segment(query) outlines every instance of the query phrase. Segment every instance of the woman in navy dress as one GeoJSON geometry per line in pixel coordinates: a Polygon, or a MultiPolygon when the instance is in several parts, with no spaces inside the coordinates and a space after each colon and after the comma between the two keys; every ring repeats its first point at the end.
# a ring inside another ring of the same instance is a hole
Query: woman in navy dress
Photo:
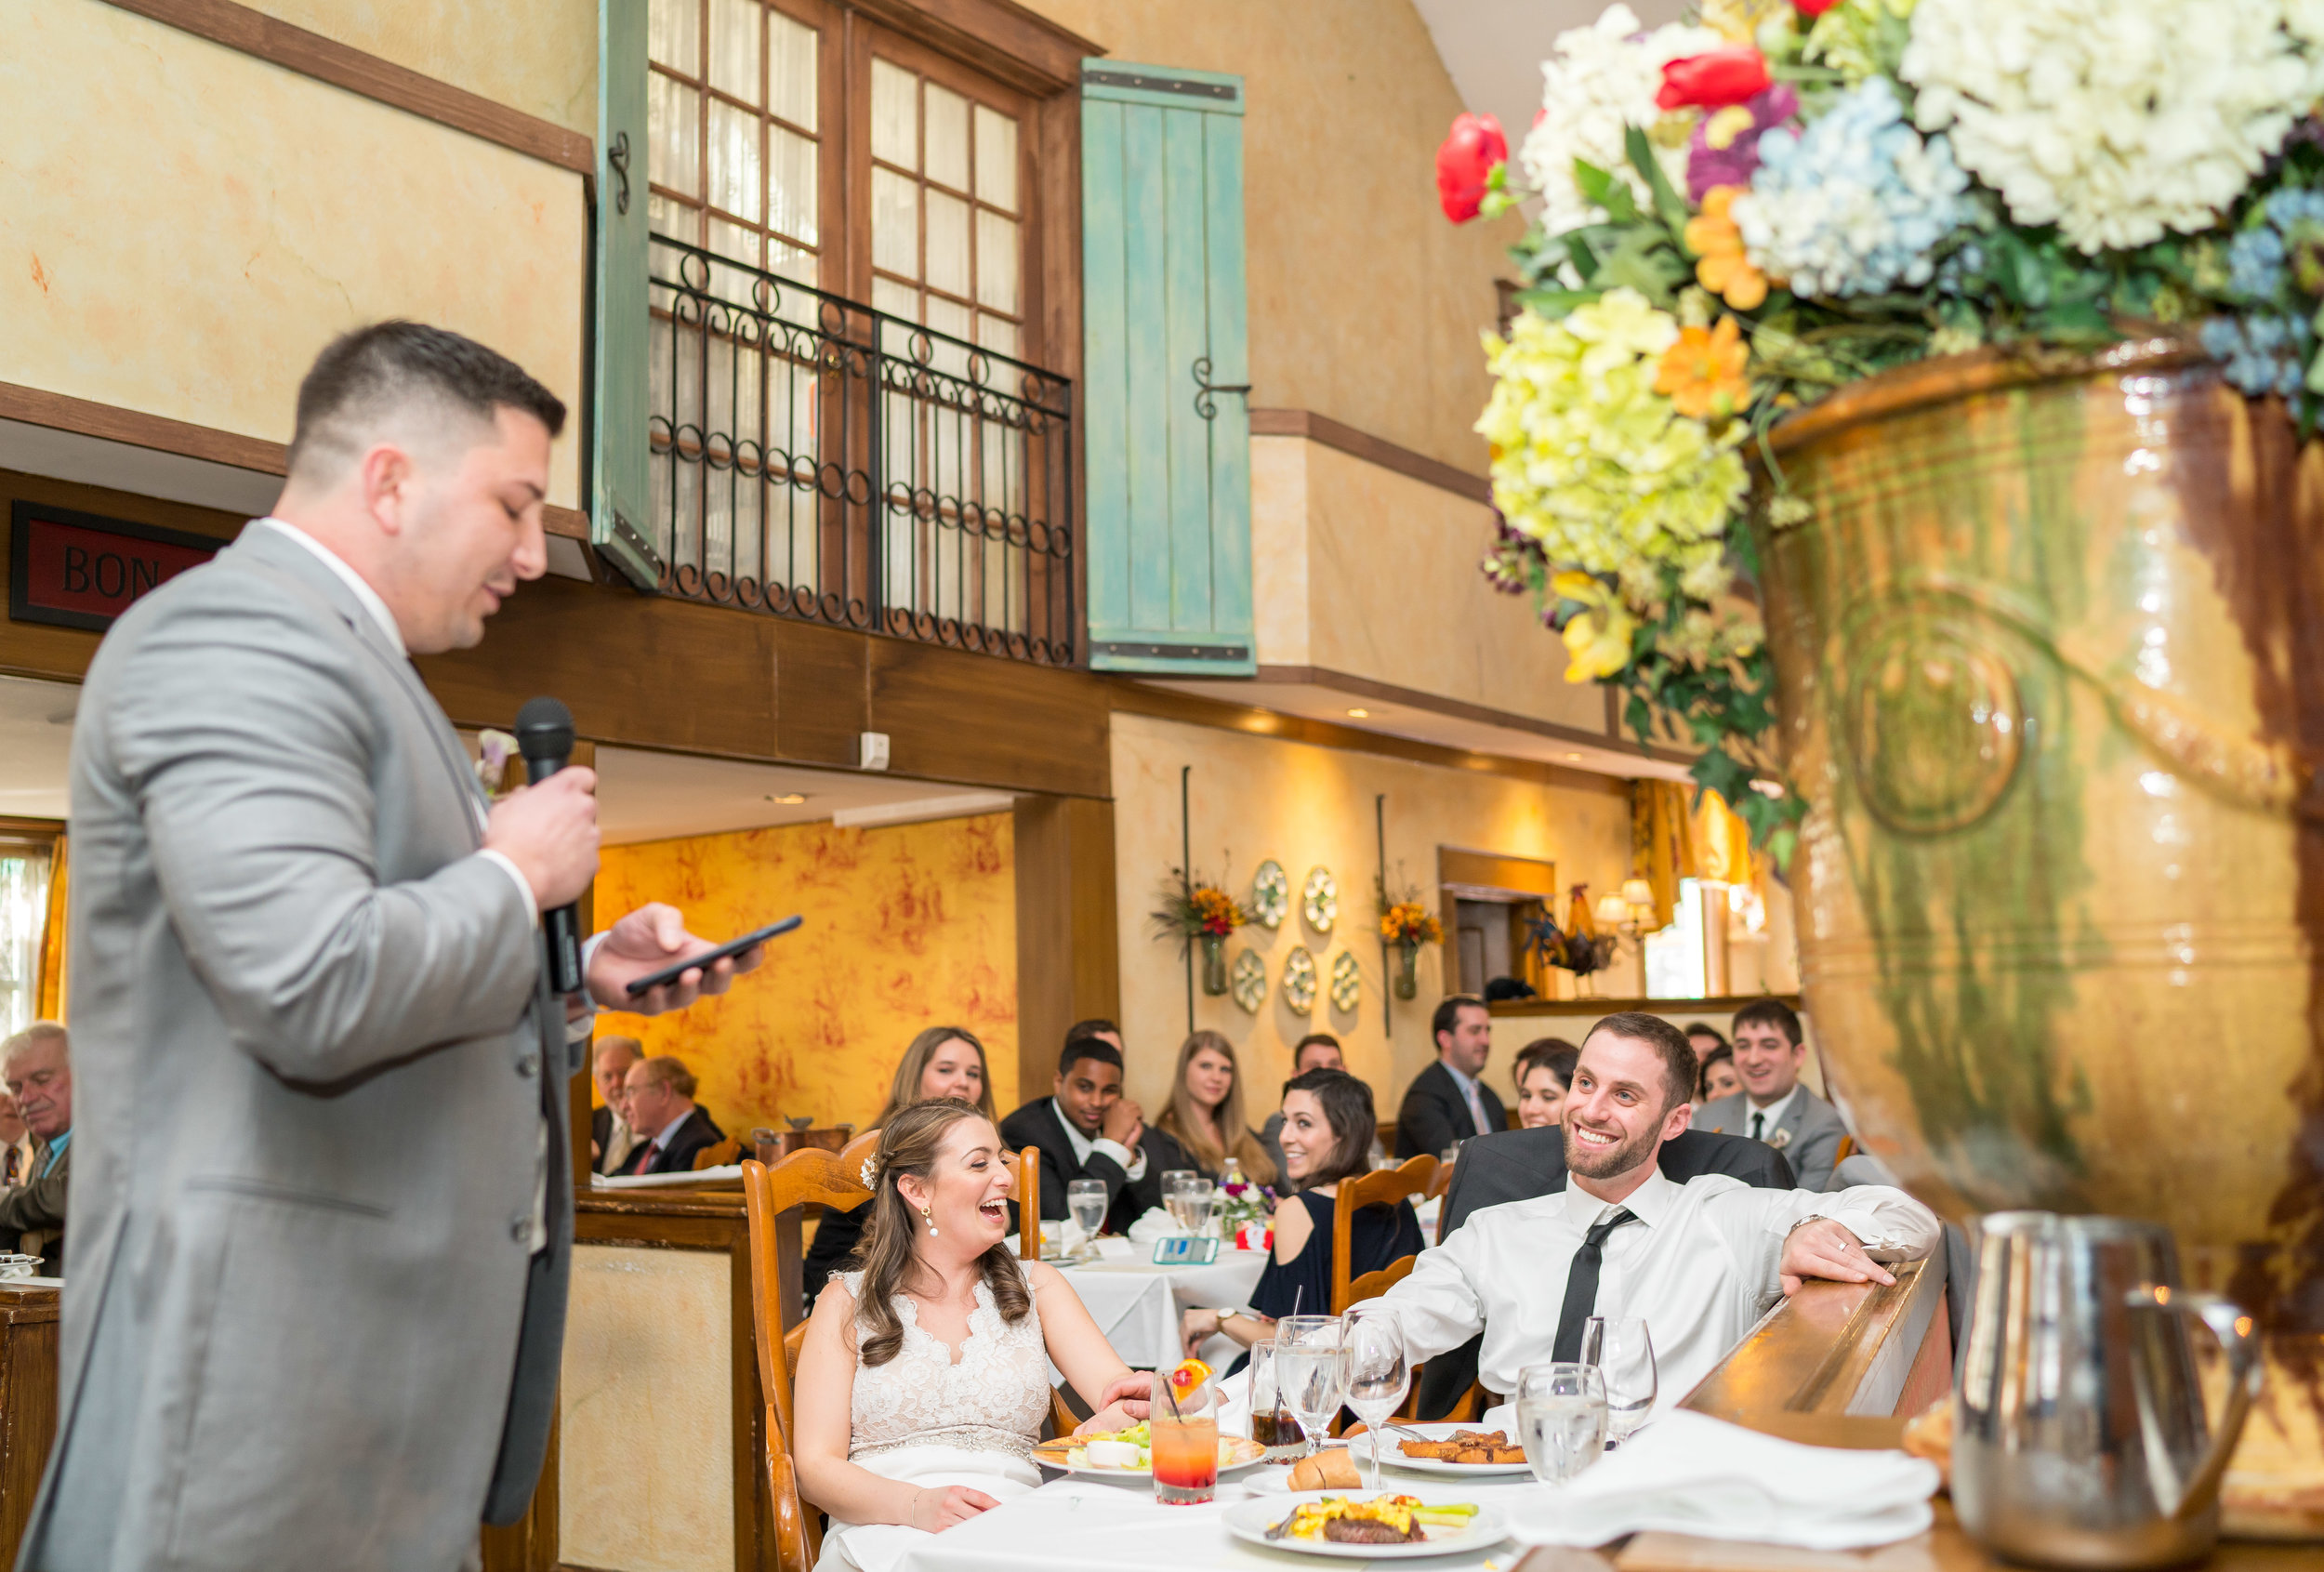
{"type": "MultiPolygon", "coordinates": [[[[1278,1205],[1273,1218],[1274,1246],[1248,1307],[1187,1310],[1181,1329],[1190,1354],[1218,1332],[1248,1348],[1274,1337],[1275,1320],[1293,1314],[1329,1314],[1336,1195],[1341,1181],[1366,1173],[1376,1124],[1373,1097],[1367,1084],[1341,1071],[1318,1068],[1297,1077],[1285,1087],[1281,1140],[1289,1184],[1299,1187],[1278,1205]]],[[[1351,1222],[1351,1276],[1361,1276],[1424,1248],[1419,1227],[1409,1201],[1361,1209],[1351,1222]]]]}

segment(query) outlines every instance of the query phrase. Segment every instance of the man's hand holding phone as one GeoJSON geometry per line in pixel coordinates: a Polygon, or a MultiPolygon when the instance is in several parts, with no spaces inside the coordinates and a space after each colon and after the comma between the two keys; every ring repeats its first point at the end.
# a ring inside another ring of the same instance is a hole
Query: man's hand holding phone
{"type": "Polygon", "coordinates": [[[641,1014],[657,1014],[688,1007],[703,995],[726,993],[735,975],[756,969],[765,958],[764,943],[699,968],[690,968],[671,981],[633,996],[627,990],[632,982],[654,976],[691,956],[706,956],[721,946],[687,932],[681,912],[663,903],[651,903],[620,918],[596,946],[587,971],[588,992],[600,1007],[641,1014]]]}

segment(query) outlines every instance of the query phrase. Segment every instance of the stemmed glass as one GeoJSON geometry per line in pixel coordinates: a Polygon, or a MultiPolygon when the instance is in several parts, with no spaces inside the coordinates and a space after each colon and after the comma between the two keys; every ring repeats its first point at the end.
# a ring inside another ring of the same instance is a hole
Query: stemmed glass
{"type": "Polygon", "coordinates": [[[1346,1389],[1346,1366],[1340,1317],[1326,1315],[1287,1316],[1277,1323],[1275,1364],[1276,1387],[1280,1402],[1297,1418],[1306,1443],[1305,1456],[1314,1456],[1344,1399],[1346,1389]]]}
{"type": "Polygon", "coordinates": [[[1185,1182],[1199,1176],[1193,1170],[1179,1169],[1163,1171],[1159,1181],[1159,1193],[1163,1206],[1180,1233],[1185,1232],[1182,1195],[1185,1182]]]}
{"type": "Polygon", "coordinates": [[[1182,1229],[1187,1235],[1200,1238],[1207,1234],[1216,1195],[1212,1182],[1199,1174],[1182,1181],[1178,1200],[1182,1229]]]}
{"type": "Polygon", "coordinates": [[[1647,1419],[1657,1394],[1657,1364],[1645,1320],[1642,1318],[1592,1316],[1586,1322],[1580,1350],[1580,1363],[1602,1370],[1608,1417],[1606,1443],[1609,1449],[1626,1441],[1647,1419]]]}
{"type": "Polygon", "coordinates": [[[1083,1239],[1073,1254],[1074,1261],[1093,1260],[1097,1254],[1095,1240],[1108,1209],[1105,1184],[1100,1180],[1075,1180],[1067,1184],[1067,1205],[1073,1220],[1083,1235],[1083,1239]]]}
{"type": "Polygon", "coordinates": [[[1579,1363],[1559,1362],[1525,1367],[1520,1372],[1515,1408],[1520,1443],[1536,1479],[1546,1484],[1565,1484],[1593,1465],[1602,1455],[1607,1425],[1607,1406],[1601,1370],[1579,1363]]]}
{"type": "Polygon", "coordinates": [[[1344,1314],[1342,1337],[1346,1371],[1346,1403],[1365,1422],[1371,1446],[1364,1487],[1367,1493],[1378,1493],[1380,1486],[1380,1440],[1381,1428],[1409,1391],[1410,1374],[1401,1332],[1393,1314],[1382,1306],[1358,1307],[1344,1314]]]}

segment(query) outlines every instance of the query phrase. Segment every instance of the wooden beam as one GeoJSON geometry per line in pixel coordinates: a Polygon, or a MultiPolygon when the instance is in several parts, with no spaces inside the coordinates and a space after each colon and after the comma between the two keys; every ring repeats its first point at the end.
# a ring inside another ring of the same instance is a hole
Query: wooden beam
{"type": "Polygon", "coordinates": [[[1250,412],[1250,431],[1253,436],[1289,436],[1302,438],[1489,507],[1492,499],[1491,482],[1486,478],[1358,429],[1310,410],[1254,407],[1250,412]]]}
{"type": "Polygon", "coordinates": [[[842,0],[852,8],[1023,91],[1040,97],[1069,91],[1077,85],[1080,59],[1105,53],[1103,47],[1010,0],[842,0]]]}
{"type": "Polygon", "coordinates": [[[1047,795],[1019,799],[1013,813],[1018,951],[1018,1089],[1021,1101],[1041,1095],[1050,1087],[1066,1030],[1076,1021],[1092,1017],[1119,1018],[1119,971],[1113,803],[1047,795]]]}

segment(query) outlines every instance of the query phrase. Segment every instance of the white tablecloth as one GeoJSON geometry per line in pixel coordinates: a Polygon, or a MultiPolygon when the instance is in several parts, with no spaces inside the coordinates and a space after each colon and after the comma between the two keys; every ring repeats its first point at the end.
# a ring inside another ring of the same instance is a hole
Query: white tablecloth
{"type": "MultiPolygon", "coordinates": [[[[1063,1274],[1117,1354],[1134,1368],[1169,1368],[1182,1356],[1179,1337],[1180,1314],[1183,1309],[1246,1306],[1265,1266],[1266,1252],[1223,1248],[1210,1265],[1164,1268],[1151,1265],[1151,1248],[1142,1250],[1123,1239],[1103,1239],[1098,1244],[1104,1260],[1093,1264],[1063,1267],[1063,1274]]],[[[1221,1367],[1215,1354],[1222,1352],[1228,1362],[1242,1350],[1230,1340],[1219,1337],[1205,1346],[1204,1356],[1221,1367]]]]}

